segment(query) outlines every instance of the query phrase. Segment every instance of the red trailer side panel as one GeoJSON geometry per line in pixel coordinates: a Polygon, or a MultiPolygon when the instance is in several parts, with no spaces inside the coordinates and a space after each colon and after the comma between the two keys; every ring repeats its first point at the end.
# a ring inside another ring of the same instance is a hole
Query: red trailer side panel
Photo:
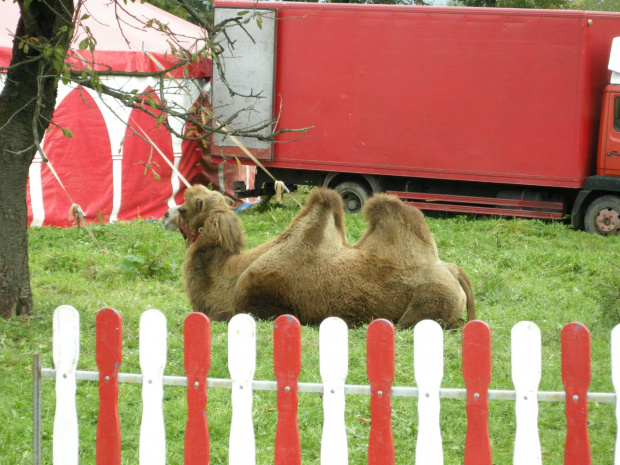
{"type": "MultiPolygon", "coordinates": [[[[277,109],[281,109],[279,128],[315,127],[296,142],[275,145],[273,162],[266,166],[329,171],[368,173],[534,185],[577,187],[592,173],[601,93],[608,77],[607,62],[612,37],[620,34],[620,15],[592,14],[580,11],[490,9],[330,4],[217,2],[216,6],[278,8],[276,81],[277,109]]],[[[291,140],[299,136],[286,134],[280,140],[291,140]]]]}

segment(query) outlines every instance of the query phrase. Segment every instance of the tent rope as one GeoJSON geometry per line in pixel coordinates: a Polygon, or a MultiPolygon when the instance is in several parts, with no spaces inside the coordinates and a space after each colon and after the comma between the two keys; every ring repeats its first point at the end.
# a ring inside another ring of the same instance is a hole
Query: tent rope
{"type": "Polygon", "coordinates": [[[148,135],[145,130],[141,128],[139,124],[130,116],[131,123],[130,127],[131,129],[135,125],[136,128],[140,130],[145,139],[152,145],[161,156],[168,165],[184,184],[188,188],[192,186],[186,179],[178,170],[170,160],[148,135]]]}
{"type": "Polygon", "coordinates": [[[40,147],[40,152],[44,162],[48,167],[71,203],[71,206],[69,212],[69,220],[73,219],[76,224],[80,227],[82,223],[90,236],[98,248],[100,252],[106,252],[106,250],[102,248],[91,229],[86,221],[83,211],[79,205],[73,201],[48,157],[45,154],[40,147]]]}

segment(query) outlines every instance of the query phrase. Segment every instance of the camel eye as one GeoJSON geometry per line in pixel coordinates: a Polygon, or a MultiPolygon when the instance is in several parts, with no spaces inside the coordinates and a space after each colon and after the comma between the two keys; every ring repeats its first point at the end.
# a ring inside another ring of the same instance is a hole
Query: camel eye
{"type": "Polygon", "coordinates": [[[185,215],[186,211],[186,209],[184,208],[179,208],[178,210],[179,214],[184,215],[185,215]]]}

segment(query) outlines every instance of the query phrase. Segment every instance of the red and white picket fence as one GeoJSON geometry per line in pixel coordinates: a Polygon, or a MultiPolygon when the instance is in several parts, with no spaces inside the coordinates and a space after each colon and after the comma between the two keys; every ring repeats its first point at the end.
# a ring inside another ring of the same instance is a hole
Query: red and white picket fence
{"type": "MultiPolygon", "coordinates": [[[[187,386],[187,417],[184,454],[186,465],[209,464],[209,432],[206,413],[207,387],[231,388],[232,417],[229,442],[229,465],[251,465],[256,463],[252,410],[253,390],[277,390],[277,424],[274,449],[276,465],[301,465],[301,451],[297,418],[298,392],[323,392],[324,418],[321,447],[321,464],[348,464],[348,449],[345,425],[345,394],[370,394],[371,421],[368,448],[368,465],[390,465],[395,463],[391,418],[392,396],[409,396],[418,398],[418,430],[414,463],[436,465],[444,463],[439,419],[440,398],[466,398],[467,425],[464,458],[465,465],[488,465],[492,464],[488,419],[488,400],[494,399],[515,401],[516,425],[513,464],[533,465],[542,463],[538,426],[538,401],[565,401],[566,419],[565,465],[583,465],[592,463],[588,433],[588,402],[616,403],[616,394],[588,393],[591,375],[590,334],[586,327],[578,323],[566,324],[561,333],[562,378],[565,392],[538,392],[541,375],[541,337],[539,328],[531,322],[521,322],[512,327],[511,342],[513,391],[489,390],[491,371],[491,331],[485,322],[473,320],[464,327],[462,337],[462,366],[465,389],[440,388],[443,372],[443,332],[438,324],[427,319],[414,327],[414,368],[417,387],[393,386],[395,363],[395,332],[392,323],[381,319],[370,323],[367,333],[367,364],[368,386],[345,385],[348,369],[348,328],[339,318],[328,318],[319,326],[321,384],[298,382],[301,365],[301,330],[299,322],[292,316],[282,315],[274,321],[274,369],[276,381],[253,381],[256,364],[256,324],[249,315],[237,314],[228,325],[228,361],[230,379],[208,379],[210,364],[210,322],[204,314],[191,313],[184,322],[184,365],[186,377],[164,376],[167,348],[167,325],[165,316],[157,310],[148,310],[141,315],[139,341],[141,375],[120,373],[122,325],[119,313],[112,309],[102,309],[96,317],[96,361],[99,372],[76,371],[79,354],[79,314],[72,306],[60,306],[54,312],[53,357],[55,369],[39,369],[41,376],[56,379],[56,404],[53,432],[53,464],[76,465],[78,461],[78,424],[76,408],[76,379],[99,381],[99,412],[96,443],[97,465],[121,465],[121,436],[118,406],[118,382],[142,383],[143,413],[140,432],[139,461],[141,465],[166,464],[166,447],[163,408],[163,389],[165,384],[187,386]]],[[[612,331],[612,378],[615,391],[620,387],[620,325],[612,331]]],[[[614,463],[620,464],[617,442],[614,463]]]]}

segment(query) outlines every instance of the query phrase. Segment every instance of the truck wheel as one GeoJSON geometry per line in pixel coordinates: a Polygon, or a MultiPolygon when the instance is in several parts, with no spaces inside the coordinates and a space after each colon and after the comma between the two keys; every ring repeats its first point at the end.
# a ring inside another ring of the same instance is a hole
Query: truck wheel
{"type": "Polygon", "coordinates": [[[600,197],[592,202],[588,207],[584,218],[585,228],[587,232],[599,234],[604,236],[620,234],[620,197],[610,195],[606,195],[600,197]]]}
{"type": "Polygon", "coordinates": [[[368,200],[369,194],[368,190],[362,185],[356,182],[343,182],[334,187],[334,189],[342,198],[344,205],[344,209],[346,213],[354,213],[360,211],[367,200],[368,200]]]}

